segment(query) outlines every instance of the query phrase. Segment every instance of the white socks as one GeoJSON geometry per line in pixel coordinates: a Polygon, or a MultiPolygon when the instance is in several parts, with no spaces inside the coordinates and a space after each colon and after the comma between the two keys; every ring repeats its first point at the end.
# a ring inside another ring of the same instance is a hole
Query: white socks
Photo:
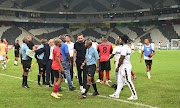
{"type": "Polygon", "coordinates": [[[14,64],[17,65],[17,61],[14,61],[14,64]]]}
{"type": "Polygon", "coordinates": [[[150,72],[151,71],[147,72],[147,76],[150,76],[150,72]]]}
{"type": "Polygon", "coordinates": [[[2,69],[4,69],[4,63],[2,63],[2,69]]]}

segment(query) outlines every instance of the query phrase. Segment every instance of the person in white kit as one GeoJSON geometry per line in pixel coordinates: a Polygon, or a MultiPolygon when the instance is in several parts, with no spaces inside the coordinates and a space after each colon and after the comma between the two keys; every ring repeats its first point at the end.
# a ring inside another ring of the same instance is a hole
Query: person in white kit
{"type": "Polygon", "coordinates": [[[169,48],[169,42],[167,42],[166,46],[167,44],[167,51],[169,48]]]}
{"type": "Polygon", "coordinates": [[[134,53],[135,49],[134,40],[133,38],[133,42],[131,44],[132,53],[134,53]]]}
{"type": "Polygon", "coordinates": [[[93,47],[97,50],[98,43],[96,42],[96,38],[92,43],[92,47],[93,47]]]}
{"type": "Polygon", "coordinates": [[[142,44],[140,40],[138,44],[139,49],[139,53],[141,53],[142,48],[142,44]]]}
{"type": "MultiPolygon", "coordinates": [[[[116,46],[113,50],[112,54],[107,61],[108,61],[114,57],[115,55],[115,59],[114,64],[115,64],[115,68],[117,68],[119,61],[119,57],[120,59],[121,53],[122,45],[120,45],[120,40],[118,40],[120,39],[116,40],[116,46]]],[[[117,89],[117,82],[118,76],[118,72],[114,71],[115,77],[115,84],[110,87],[117,89]]]]}
{"type": "Polygon", "coordinates": [[[137,95],[133,82],[131,80],[131,74],[132,66],[130,60],[131,54],[131,50],[129,46],[127,45],[126,45],[128,41],[128,36],[125,35],[121,37],[121,41],[120,44],[122,45],[121,56],[119,60],[118,67],[117,65],[116,72],[118,72],[118,76],[117,87],[116,92],[111,95],[109,95],[110,97],[115,98],[119,98],[119,93],[120,95],[121,90],[123,87],[123,83],[126,79],[126,81],[132,94],[131,97],[128,98],[128,100],[136,100],[138,99],[137,95]]]}

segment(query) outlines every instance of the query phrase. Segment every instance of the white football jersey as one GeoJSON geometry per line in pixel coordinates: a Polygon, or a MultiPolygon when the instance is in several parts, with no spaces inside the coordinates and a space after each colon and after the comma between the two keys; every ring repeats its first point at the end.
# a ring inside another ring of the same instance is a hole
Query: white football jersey
{"type": "Polygon", "coordinates": [[[131,43],[131,49],[135,49],[134,43],[131,43]]]}
{"type": "Polygon", "coordinates": [[[113,53],[115,56],[115,61],[118,62],[121,55],[122,45],[119,45],[117,46],[113,49],[112,55],[113,53]]]}
{"type": "Polygon", "coordinates": [[[97,50],[98,43],[96,42],[92,42],[92,46],[97,50]]]}
{"type": "Polygon", "coordinates": [[[129,46],[125,44],[125,45],[122,46],[121,55],[125,56],[125,57],[122,64],[123,66],[130,65],[131,65],[130,59],[131,55],[131,50],[129,46]]]}

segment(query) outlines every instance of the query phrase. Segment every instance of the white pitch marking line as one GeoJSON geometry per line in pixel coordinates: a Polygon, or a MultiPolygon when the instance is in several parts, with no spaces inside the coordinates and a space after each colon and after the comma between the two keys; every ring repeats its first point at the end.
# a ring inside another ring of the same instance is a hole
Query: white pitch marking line
{"type": "MultiPolygon", "coordinates": [[[[129,101],[120,99],[116,99],[108,97],[109,96],[97,95],[100,97],[108,99],[115,100],[121,102],[132,104],[144,107],[155,108],[159,108],[157,107],[156,107],[149,105],[144,104],[136,102],[129,101]]],[[[0,73],[0,75],[6,76],[18,79],[23,79],[19,77],[18,77],[5,74],[0,73]]],[[[33,82],[38,82],[33,80],[28,80],[28,81],[33,82]]],[[[75,91],[80,92],[79,90],[75,90],[75,91]]],[[[61,88],[68,89],[64,87],[63,87],[61,88]]],[[[90,94],[89,92],[88,94],[90,94]]]]}

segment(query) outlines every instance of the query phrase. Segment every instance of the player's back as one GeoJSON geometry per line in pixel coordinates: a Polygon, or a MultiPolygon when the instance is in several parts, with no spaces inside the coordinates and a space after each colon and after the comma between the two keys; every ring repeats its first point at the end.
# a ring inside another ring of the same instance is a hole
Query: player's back
{"type": "Polygon", "coordinates": [[[52,67],[53,70],[57,70],[61,69],[59,65],[56,57],[59,57],[61,62],[62,60],[62,56],[61,51],[59,47],[55,47],[53,50],[53,54],[52,67]]]}
{"type": "Polygon", "coordinates": [[[97,49],[100,53],[100,61],[102,62],[103,61],[107,61],[107,59],[108,59],[110,54],[112,51],[112,45],[108,43],[103,43],[99,44],[97,49]]]}
{"type": "Polygon", "coordinates": [[[122,45],[120,45],[116,46],[113,50],[113,54],[115,54],[115,61],[118,61],[121,55],[122,45]]]}
{"type": "Polygon", "coordinates": [[[130,59],[131,57],[131,50],[129,46],[127,45],[123,45],[121,53],[121,55],[124,55],[125,57],[123,61],[123,65],[131,65],[130,59]]]}
{"type": "Polygon", "coordinates": [[[6,54],[6,45],[2,43],[0,45],[0,55],[5,56],[6,54]]]}

